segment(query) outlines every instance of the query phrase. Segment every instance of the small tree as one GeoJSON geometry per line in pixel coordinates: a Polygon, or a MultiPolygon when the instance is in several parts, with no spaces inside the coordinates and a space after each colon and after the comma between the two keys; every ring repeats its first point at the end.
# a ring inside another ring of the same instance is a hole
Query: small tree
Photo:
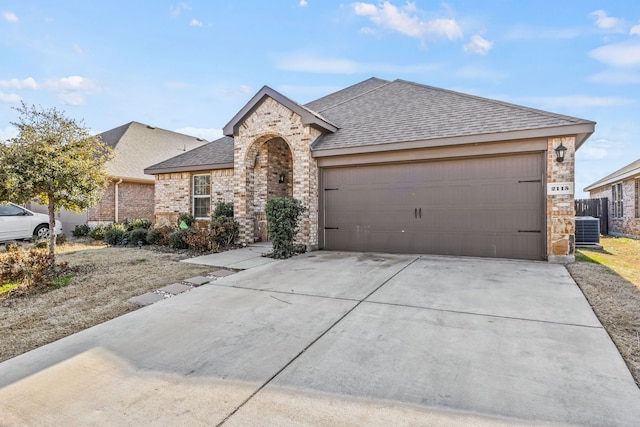
{"type": "Polygon", "coordinates": [[[100,136],[92,136],[89,131],[83,124],[67,117],[55,108],[47,110],[35,106],[27,107],[23,102],[21,107],[15,108],[20,114],[19,122],[11,122],[18,130],[18,136],[0,143],[0,200],[13,201],[17,203],[27,203],[35,198],[39,202],[48,206],[50,238],[49,253],[55,257],[55,214],[61,207],[76,213],[96,204],[108,182],[105,163],[112,158],[112,149],[101,141],[100,136]]]}
{"type": "Polygon", "coordinates": [[[306,209],[299,200],[288,198],[272,198],[267,201],[266,206],[266,214],[267,218],[269,235],[273,245],[273,258],[280,258],[285,259],[295,255],[296,251],[293,242],[298,229],[298,221],[300,216],[306,209]]]}

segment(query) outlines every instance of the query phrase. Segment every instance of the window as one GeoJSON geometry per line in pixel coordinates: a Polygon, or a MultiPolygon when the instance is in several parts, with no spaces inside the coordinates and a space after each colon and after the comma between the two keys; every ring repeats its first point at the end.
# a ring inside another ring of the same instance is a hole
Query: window
{"type": "Polygon", "coordinates": [[[210,214],[211,199],[211,195],[210,174],[205,175],[194,175],[192,188],[193,194],[192,213],[195,218],[208,218],[210,214]]]}
{"type": "Polygon", "coordinates": [[[612,186],[612,202],[613,218],[621,218],[623,215],[623,183],[619,183],[612,186]]]}
{"type": "Polygon", "coordinates": [[[636,218],[640,218],[640,180],[636,179],[635,182],[635,196],[636,194],[635,201],[635,214],[636,218]]]}

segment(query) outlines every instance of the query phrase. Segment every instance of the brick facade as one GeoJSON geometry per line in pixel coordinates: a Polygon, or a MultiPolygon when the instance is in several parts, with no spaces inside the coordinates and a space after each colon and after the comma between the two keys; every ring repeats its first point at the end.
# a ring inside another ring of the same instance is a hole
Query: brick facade
{"type": "MultiPolygon", "coordinates": [[[[572,262],[575,258],[575,213],[574,194],[567,195],[547,195],[547,254],[550,262],[572,262]]],[[[547,175],[546,180],[548,184],[564,182],[574,183],[575,161],[575,137],[548,138],[547,161],[547,175]],[[567,149],[564,162],[556,162],[556,154],[555,149],[562,143],[567,149]]]]}
{"type": "Polygon", "coordinates": [[[301,117],[268,96],[239,126],[238,135],[234,137],[234,163],[235,179],[234,214],[240,225],[239,241],[251,243],[264,237],[264,205],[267,196],[285,194],[301,201],[307,209],[299,221],[300,227],[296,240],[312,248],[317,248],[318,242],[318,170],[316,160],[311,157],[310,145],[320,135],[320,131],[302,123],[301,117]],[[281,172],[285,174],[285,183],[274,182],[281,172]]]}
{"type": "Polygon", "coordinates": [[[215,205],[221,202],[233,202],[234,189],[233,191],[234,174],[233,169],[220,169],[211,171],[168,173],[156,175],[155,192],[155,208],[154,223],[159,226],[171,224],[174,224],[179,214],[187,212],[192,213],[192,200],[191,196],[192,178],[193,175],[199,175],[207,173],[211,175],[211,212],[215,207],[215,205]]]}
{"type": "Polygon", "coordinates": [[[125,220],[144,219],[152,220],[154,213],[154,185],[143,183],[123,181],[116,185],[116,181],[111,181],[105,190],[98,204],[94,207],[88,209],[88,221],[93,224],[102,223],[124,222],[125,220]],[[118,211],[116,216],[116,186],[117,188],[117,196],[118,211]]]}
{"type": "Polygon", "coordinates": [[[622,181],[623,186],[623,217],[614,217],[612,187],[613,183],[590,190],[590,198],[608,198],[608,202],[609,234],[618,235],[640,238],[640,206],[638,206],[640,190],[638,179],[630,178],[622,181]]]}

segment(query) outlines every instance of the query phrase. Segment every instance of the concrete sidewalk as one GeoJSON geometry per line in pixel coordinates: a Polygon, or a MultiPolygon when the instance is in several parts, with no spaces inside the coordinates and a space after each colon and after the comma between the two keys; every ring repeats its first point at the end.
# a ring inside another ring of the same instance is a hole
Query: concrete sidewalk
{"type": "Polygon", "coordinates": [[[274,259],[265,257],[262,255],[272,250],[272,244],[268,242],[266,243],[258,243],[250,245],[244,248],[237,249],[190,258],[182,261],[186,263],[197,264],[241,270],[253,268],[262,265],[273,263],[279,261],[274,259]]]}
{"type": "Polygon", "coordinates": [[[48,424],[119,425],[123,424],[242,425],[566,425],[635,425],[640,417],[640,393],[623,361],[564,266],[524,261],[326,252],[319,251],[243,271],[89,329],[0,364],[0,411],[3,425],[48,424]]]}

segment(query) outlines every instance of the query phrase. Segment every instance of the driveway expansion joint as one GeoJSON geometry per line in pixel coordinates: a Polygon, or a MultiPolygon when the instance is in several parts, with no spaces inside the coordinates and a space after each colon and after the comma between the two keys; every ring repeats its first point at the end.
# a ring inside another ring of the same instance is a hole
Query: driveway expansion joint
{"type": "Polygon", "coordinates": [[[450,313],[486,317],[522,321],[569,326],[594,329],[604,329],[603,326],[579,324],[573,323],[527,318],[480,313],[431,307],[425,306],[420,306],[405,304],[376,301],[364,301],[365,303],[411,308],[450,313]]]}
{"type": "Polygon", "coordinates": [[[317,342],[327,334],[348,316],[367,299],[391,280],[414,263],[421,258],[417,256],[396,272],[386,279],[378,286],[363,298],[359,300],[350,300],[358,302],[342,315],[324,331],[321,333],[273,375],[268,379],[242,402],[217,425],[218,427],[223,425],[244,406],[286,369],[317,342]]]}

